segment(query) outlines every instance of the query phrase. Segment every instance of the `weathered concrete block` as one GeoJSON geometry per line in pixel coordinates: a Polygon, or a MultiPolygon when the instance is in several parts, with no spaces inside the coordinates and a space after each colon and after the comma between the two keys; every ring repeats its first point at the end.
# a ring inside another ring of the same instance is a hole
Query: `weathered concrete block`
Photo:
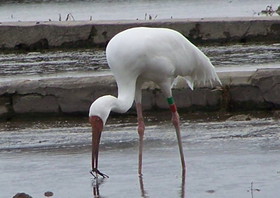
{"type": "Polygon", "coordinates": [[[47,22],[28,22],[20,23],[10,23],[2,24],[0,30],[1,37],[0,40],[1,47],[4,48],[29,49],[44,48],[66,45],[69,43],[72,43],[82,41],[88,41],[91,30],[91,27],[85,23],[76,22],[62,22],[64,23],[52,22],[51,25],[47,22]]]}
{"type": "Polygon", "coordinates": [[[8,112],[8,110],[6,106],[1,105],[0,108],[0,116],[3,115],[7,114],[8,112]]]}
{"type": "Polygon", "coordinates": [[[214,92],[212,89],[208,88],[197,88],[199,89],[189,90],[191,89],[183,90],[185,92],[185,96],[178,96],[178,103],[177,101],[178,106],[185,108],[196,109],[205,109],[203,110],[212,109],[219,109],[220,107],[220,105],[222,98],[221,94],[222,95],[221,91],[215,90],[214,92]],[[182,102],[180,101],[183,100],[182,102]],[[184,104],[185,102],[185,106],[184,104]]]}
{"type": "Polygon", "coordinates": [[[145,110],[149,110],[155,107],[156,101],[155,103],[155,98],[154,91],[150,89],[146,90],[148,89],[143,89],[142,92],[142,109],[145,110]]]}
{"type": "Polygon", "coordinates": [[[118,33],[126,29],[139,26],[154,27],[161,27],[170,28],[179,31],[193,42],[197,43],[216,42],[221,43],[235,41],[233,42],[260,41],[279,41],[280,23],[278,17],[249,17],[245,18],[225,18],[181,19],[162,19],[144,21],[140,20],[108,21],[71,21],[57,22],[53,21],[41,22],[7,22],[0,24],[0,48],[4,49],[8,48],[23,49],[30,49],[54,47],[86,47],[91,46],[96,47],[101,46],[105,46],[112,37],[118,33]]]}
{"type": "Polygon", "coordinates": [[[31,95],[26,95],[22,96],[18,95],[13,98],[13,108],[16,114],[17,113],[59,113],[59,106],[57,100],[54,96],[45,96],[34,94],[29,94],[31,95]]]}
{"type": "Polygon", "coordinates": [[[274,84],[268,92],[264,93],[264,96],[263,96],[266,102],[271,103],[276,107],[280,107],[280,81],[278,84],[274,84]]]}
{"type": "MultiPolygon", "coordinates": [[[[192,105],[192,94],[193,94],[191,89],[187,88],[185,89],[177,89],[179,90],[173,89],[173,96],[175,100],[177,106],[181,108],[179,109],[186,108],[190,108],[192,105]]],[[[165,101],[167,107],[167,102],[165,99],[165,101]]]]}
{"type": "Polygon", "coordinates": [[[264,108],[264,100],[258,87],[253,86],[249,85],[245,85],[241,86],[238,86],[230,87],[229,91],[230,95],[230,108],[233,109],[248,109],[246,110],[255,109],[259,109],[264,108]]]}
{"type": "MultiPolygon", "coordinates": [[[[160,89],[155,89],[157,90],[154,90],[155,103],[155,107],[161,109],[166,109],[168,108],[168,104],[166,98],[163,93],[162,93],[160,89]]],[[[175,97],[175,101],[176,103],[176,99],[175,97]]]]}
{"type": "Polygon", "coordinates": [[[275,107],[279,107],[280,105],[280,70],[266,69],[261,69],[263,70],[258,70],[252,77],[252,84],[260,89],[260,93],[263,97],[266,103],[270,103],[271,105],[275,107]]]}
{"type": "MultiPolygon", "coordinates": [[[[184,89],[173,89],[173,96],[175,100],[176,105],[181,109],[189,110],[196,109],[219,109],[222,98],[222,94],[221,91],[213,91],[209,88],[199,88],[192,90],[188,88],[184,89]]],[[[168,108],[168,104],[166,98],[160,90],[158,90],[155,95],[155,106],[161,109],[166,109],[168,108]]]]}
{"type": "MultiPolygon", "coordinates": [[[[81,113],[86,114],[92,102],[99,97],[108,94],[117,96],[117,87],[113,76],[93,76],[86,77],[51,78],[36,80],[30,80],[6,81],[0,84],[0,115],[7,114],[12,116],[17,114],[34,113],[81,113]]],[[[271,109],[275,110],[280,108],[280,70],[274,69],[272,70],[259,70],[252,75],[248,73],[244,74],[243,71],[235,72],[240,84],[238,84],[238,80],[232,79],[236,82],[232,85],[231,82],[225,83],[223,88],[214,90],[207,87],[196,87],[192,92],[182,80],[173,89],[173,95],[179,111],[190,110],[217,110],[221,108],[233,110],[254,110],[271,109]]],[[[151,110],[156,108],[163,109],[168,109],[168,105],[166,98],[158,87],[153,83],[149,82],[144,84],[142,91],[142,104],[144,110],[151,110]]],[[[234,78],[233,73],[226,73],[223,79],[234,78]]]]}
{"type": "Polygon", "coordinates": [[[3,96],[1,97],[0,95],[0,117],[9,113],[10,99],[7,97],[3,96]]]}
{"type": "Polygon", "coordinates": [[[192,105],[196,106],[205,107],[215,105],[217,105],[219,100],[218,95],[213,92],[211,92],[211,89],[197,89],[193,91],[191,95],[191,101],[192,105]],[[217,101],[214,101],[215,100],[217,101]]]}
{"type": "Polygon", "coordinates": [[[52,94],[56,96],[59,103],[62,113],[88,112],[90,106],[93,101],[97,98],[101,96],[109,94],[117,96],[117,91],[116,84],[113,78],[104,76],[106,77],[100,77],[92,78],[88,77],[82,78],[69,78],[62,81],[46,88],[46,92],[49,94],[52,94]]]}
{"type": "Polygon", "coordinates": [[[91,100],[93,94],[93,90],[91,90],[87,88],[82,88],[82,89],[62,90],[58,93],[57,94],[57,98],[60,108],[63,113],[68,113],[83,112],[87,112],[93,100],[91,100]]]}

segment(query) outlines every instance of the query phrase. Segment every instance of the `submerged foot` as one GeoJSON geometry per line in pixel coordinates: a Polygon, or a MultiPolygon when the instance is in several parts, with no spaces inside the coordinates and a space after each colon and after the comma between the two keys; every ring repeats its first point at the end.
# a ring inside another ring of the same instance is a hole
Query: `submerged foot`
{"type": "Polygon", "coordinates": [[[109,176],[103,173],[101,173],[98,169],[94,169],[90,171],[91,175],[95,178],[99,177],[97,176],[99,175],[103,177],[104,178],[109,178],[109,176]]]}

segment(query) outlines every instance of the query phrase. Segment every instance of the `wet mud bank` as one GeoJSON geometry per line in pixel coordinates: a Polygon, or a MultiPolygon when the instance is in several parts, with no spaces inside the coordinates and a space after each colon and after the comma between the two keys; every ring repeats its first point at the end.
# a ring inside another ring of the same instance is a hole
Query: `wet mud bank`
{"type": "MultiPolygon", "coordinates": [[[[42,79],[7,81],[0,84],[0,117],[5,119],[20,115],[62,115],[71,114],[69,115],[82,114],[87,115],[89,107],[94,100],[99,97],[106,94],[117,95],[117,87],[113,76],[109,75],[101,76],[76,77],[60,78],[48,78],[42,79]]],[[[224,85],[214,85],[214,87],[206,86],[201,87],[197,86],[193,91],[188,87],[183,78],[178,80],[177,84],[173,87],[173,94],[178,107],[182,111],[218,111],[222,110],[227,111],[266,110],[276,110],[280,109],[280,69],[260,69],[249,71],[239,71],[217,72],[223,84],[224,85]]],[[[166,100],[159,88],[151,82],[145,84],[143,88],[143,97],[142,101],[144,110],[149,111],[153,110],[168,109],[166,100]]]]}
{"type": "Polygon", "coordinates": [[[64,48],[87,47],[104,47],[113,36],[123,30],[133,27],[141,26],[156,27],[164,27],[174,29],[180,32],[190,40],[196,44],[239,42],[243,43],[253,41],[276,42],[280,41],[279,32],[280,34],[280,22],[279,17],[248,17],[246,18],[218,18],[184,19],[150,20],[106,21],[72,21],[56,22],[52,21],[44,22],[6,22],[0,23],[0,49],[23,49],[32,50],[37,49],[56,48],[60,47],[64,48]]]}

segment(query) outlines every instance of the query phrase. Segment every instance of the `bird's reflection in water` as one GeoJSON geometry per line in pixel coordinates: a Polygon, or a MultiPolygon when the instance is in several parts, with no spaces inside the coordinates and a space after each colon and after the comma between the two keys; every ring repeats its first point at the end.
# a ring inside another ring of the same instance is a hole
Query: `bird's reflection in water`
{"type": "Polygon", "coordinates": [[[95,178],[97,179],[93,179],[92,183],[93,193],[93,198],[102,198],[102,196],[100,196],[99,187],[105,182],[105,178],[95,178]]]}
{"type": "Polygon", "coordinates": [[[185,190],[186,180],[186,171],[184,170],[182,170],[182,176],[181,187],[180,198],[186,198],[185,190]]]}
{"type": "Polygon", "coordinates": [[[141,197],[144,198],[148,198],[147,192],[145,191],[143,177],[141,174],[139,177],[139,182],[141,193],[141,197]]]}
{"type": "MultiPolygon", "coordinates": [[[[180,187],[179,197],[182,198],[186,198],[185,190],[186,180],[186,172],[184,169],[182,172],[181,189],[180,187]]],[[[139,175],[139,182],[141,193],[141,197],[143,198],[147,198],[149,197],[147,192],[144,187],[144,182],[142,174],[140,177],[139,175]]]]}
{"type": "MultiPolygon", "coordinates": [[[[106,179],[102,178],[97,178],[92,181],[93,194],[93,198],[102,198],[102,196],[100,194],[99,187],[104,183],[106,179]]],[[[186,173],[183,169],[182,173],[182,177],[180,190],[179,195],[180,198],[186,198],[185,188],[186,182],[186,173]]],[[[141,195],[142,198],[149,198],[148,193],[145,189],[144,185],[144,181],[143,176],[139,176],[139,183],[141,195]]]]}

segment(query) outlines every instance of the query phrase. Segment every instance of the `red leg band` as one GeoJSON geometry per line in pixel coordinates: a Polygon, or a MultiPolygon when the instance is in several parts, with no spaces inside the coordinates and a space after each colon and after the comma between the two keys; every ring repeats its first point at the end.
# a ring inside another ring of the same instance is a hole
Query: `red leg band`
{"type": "Polygon", "coordinates": [[[169,106],[171,111],[171,112],[175,113],[177,110],[177,109],[175,104],[173,104],[169,106]]]}

